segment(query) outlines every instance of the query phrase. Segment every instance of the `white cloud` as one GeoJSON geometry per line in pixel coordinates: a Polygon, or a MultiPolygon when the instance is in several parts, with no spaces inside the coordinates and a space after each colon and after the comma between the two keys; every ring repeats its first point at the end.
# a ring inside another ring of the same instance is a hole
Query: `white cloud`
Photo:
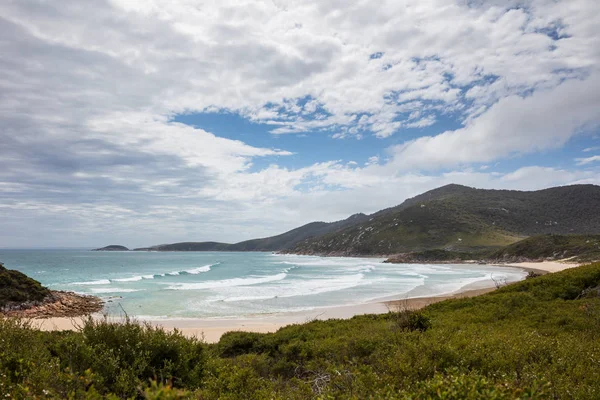
{"type": "Polygon", "coordinates": [[[600,160],[600,155],[595,155],[597,156],[593,156],[585,158],[576,158],[577,165],[581,165],[580,166],[589,164],[595,162],[599,162],[600,160]]]}
{"type": "Polygon", "coordinates": [[[0,246],[23,244],[99,244],[107,238],[123,240],[134,237],[139,245],[178,240],[236,240],[275,233],[314,219],[338,219],[359,211],[374,211],[441,184],[455,182],[490,187],[522,188],[594,180],[593,172],[528,169],[504,177],[491,169],[477,173],[457,167],[555,147],[597,122],[600,6],[593,0],[552,1],[546,0],[468,2],[456,0],[344,2],[333,0],[294,2],[157,0],[61,1],[21,0],[0,2],[0,205],[4,233],[0,246]],[[171,121],[176,114],[202,112],[236,112],[252,121],[269,123],[276,134],[318,131],[340,138],[374,136],[400,143],[405,129],[431,126],[443,115],[465,119],[465,128],[403,144],[392,151],[390,160],[371,157],[363,167],[335,160],[307,163],[297,149],[271,145],[255,146],[171,121]],[[454,172],[423,174],[415,170],[448,168],[454,172]],[[554,40],[542,31],[556,27],[561,40],[554,40]],[[294,159],[294,168],[282,166],[285,158],[294,159]]]}
{"type": "MultiPolygon", "coordinates": [[[[49,51],[70,53],[53,79],[64,84],[43,83],[55,90],[60,100],[68,92],[79,95],[85,86],[85,101],[122,111],[122,106],[147,108],[160,113],[201,110],[234,110],[257,120],[283,123],[274,133],[291,133],[336,127],[351,129],[356,115],[366,113],[373,117],[363,127],[383,138],[395,133],[411,118],[392,106],[416,100],[437,103],[440,108],[453,109],[460,105],[463,91],[476,106],[489,106],[499,99],[532,88],[552,88],[563,79],[581,75],[599,61],[598,4],[591,0],[573,0],[567,5],[549,0],[538,0],[476,3],[451,0],[395,1],[346,3],[337,1],[291,2],[220,1],[209,2],[153,0],[145,1],[118,0],[92,2],[82,8],[77,0],[52,3],[30,0],[2,3],[0,10],[6,24],[14,24],[5,35],[35,38],[35,46],[46,46],[49,51]],[[326,117],[317,122],[302,117],[317,110],[317,104],[327,111],[326,117]],[[540,30],[554,28],[559,21],[561,40],[553,40],[540,30]],[[314,98],[302,107],[294,101],[307,96],[314,98]],[[382,57],[371,59],[373,53],[381,53],[382,57]],[[81,59],[76,66],[68,59],[81,59]],[[498,77],[492,82],[485,79],[491,76],[498,77]]],[[[50,60],[36,51],[28,60],[34,68],[25,68],[30,74],[42,69],[49,76],[50,60]]],[[[26,50],[15,40],[16,51],[24,55],[26,50]]],[[[420,127],[431,121],[431,116],[421,122],[420,127]]]]}
{"type": "Polygon", "coordinates": [[[567,81],[552,89],[536,91],[528,97],[512,96],[504,98],[479,116],[468,122],[465,127],[454,131],[448,131],[432,137],[422,137],[393,148],[396,166],[402,168],[417,168],[434,169],[476,162],[486,162],[517,154],[524,154],[561,147],[565,142],[578,133],[600,126],[600,74],[596,72],[587,79],[567,81]]]}

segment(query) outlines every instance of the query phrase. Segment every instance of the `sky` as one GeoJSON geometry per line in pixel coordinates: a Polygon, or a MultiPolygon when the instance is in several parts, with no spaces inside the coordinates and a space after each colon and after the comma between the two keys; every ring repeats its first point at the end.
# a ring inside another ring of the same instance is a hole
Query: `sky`
{"type": "Polygon", "coordinates": [[[371,213],[450,182],[481,188],[532,190],[567,184],[600,183],[600,3],[596,0],[396,0],[363,1],[329,0],[210,1],[174,0],[3,0],[0,4],[0,247],[98,247],[114,243],[135,247],[182,241],[237,241],[277,234],[312,221],[336,221],[358,212],[371,213]]]}

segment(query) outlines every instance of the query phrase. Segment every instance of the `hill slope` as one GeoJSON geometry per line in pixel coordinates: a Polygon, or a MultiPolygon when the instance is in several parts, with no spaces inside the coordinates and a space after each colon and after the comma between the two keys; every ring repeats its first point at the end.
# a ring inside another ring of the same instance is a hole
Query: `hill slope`
{"type": "Polygon", "coordinates": [[[508,246],[489,255],[487,259],[494,260],[511,261],[523,258],[528,259],[557,259],[574,258],[573,261],[585,262],[590,261],[600,260],[600,235],[542,235],[528,238],[508,246]]]}
{"type": "Polygon", "coordinates": [[[290,248],[306,238],[320,236],[327,233],[336,231],[366,220],[367,216],[363,214],[356,214],[344,220],[330,223],[322,222],[313,222],[294,229],[279,235],[270,237],[250,240],[232,244],[216,242],[186,242],[154,246],[147,248],[139,248],[134,250],[139,251],[278,251],[290,248]]]}
{"type": "Polygon", "coordinates": [[[344,220],[330,223],[320,222],[313,222],[276,236],[261,239],[257,239],[246,241],[231,245],[229,248],[230,251],[276,251],[290,248],[301,241],[311,237],[316,237],[345,228],[365,221],[369,218],[364,214],[355,214],[344,220]]]}
{"type": "Polygon", "coordinates": [[[369,220],[335,232],[302,241],[285,252],[303,254],[344,255],[390,254],[441,248],[453,250],[472,250],[505,246],[528,236],[543,234],[592,234],[600,232],[600,187],[592,185],[575,185],[530,192],[475,189],[457,185],[449,185],[423,194],[407,201],[400,205],[369,216],[369,220]]]}
{"type": "Polygon", "coordinates": [[[38,302],[42,301],[51,294],[50,290],[44,287],[38,282],[28,277],[24,274],[18,271],[6,269],[0,262],[0,310],[16,304],[20,304],[30,302],[38,302]]]}

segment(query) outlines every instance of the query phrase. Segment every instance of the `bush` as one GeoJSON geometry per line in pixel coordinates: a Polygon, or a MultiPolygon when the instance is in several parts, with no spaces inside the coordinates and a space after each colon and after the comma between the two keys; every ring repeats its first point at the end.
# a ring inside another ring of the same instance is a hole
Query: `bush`
{"type": "Polygon", "coordinates": [[[219,354],[223,357],[233,357],[244,354],[260,351],[260,345],[263,334],[250,332],[240,332],[232,331],[224,334],[219,341],[218,348],[219,354]]]}
{"type": "Polygon", "coordinates": [[[454,400],[475,400],[484,399],[488,400],[515,399],[544,399],[549,397],[548,389],[547,385],[536,385],[531,388],[516,388],[512,387],[511,383],[500,384],[496,384],[485,377],[475,373],[467,374],[460,373],[456,370],[452,370],[447,374],[437,374],[431,379],[420,383],[408,393],[404,393],[403,397],[408,400],[427,399],[454,400]]]}
{"type": "Polygon", "coordinates": [[[29,302],[39,302],[51,294],[50,290],[44,287],[38,282],[28,277],[24,274],[18,271],[5,269],[0,263],[0,309],[14,305],[29,302]]]}
{"type": "Polygon", "coordinates": [[[423,332],[431,327],[431,322],[429,318],[423,313],[419,311],[405,309],[399,311],[391,312],[390,319],[393,323],[394,329],[401,331],[406,331],[410,332],[415,331],[423,332]]]}

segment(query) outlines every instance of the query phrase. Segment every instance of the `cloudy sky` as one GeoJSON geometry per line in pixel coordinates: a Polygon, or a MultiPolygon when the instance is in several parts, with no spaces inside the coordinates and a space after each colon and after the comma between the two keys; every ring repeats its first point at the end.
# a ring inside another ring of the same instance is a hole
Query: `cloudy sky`
{"type": "Polygon", "coordinates": [[[600,3],[596,0],[387,0],[371,1],[321,0],[206,0],[2,0],[0,8],[0,247],[97,246],[115,244],[138,246],[189,240],[235,241],[275,234],[314,220],[336,221],[356,212],[373,212],[435,187],[453,182],[483,188],[535,189],[567,184],[600,182],[600,3]]]}

